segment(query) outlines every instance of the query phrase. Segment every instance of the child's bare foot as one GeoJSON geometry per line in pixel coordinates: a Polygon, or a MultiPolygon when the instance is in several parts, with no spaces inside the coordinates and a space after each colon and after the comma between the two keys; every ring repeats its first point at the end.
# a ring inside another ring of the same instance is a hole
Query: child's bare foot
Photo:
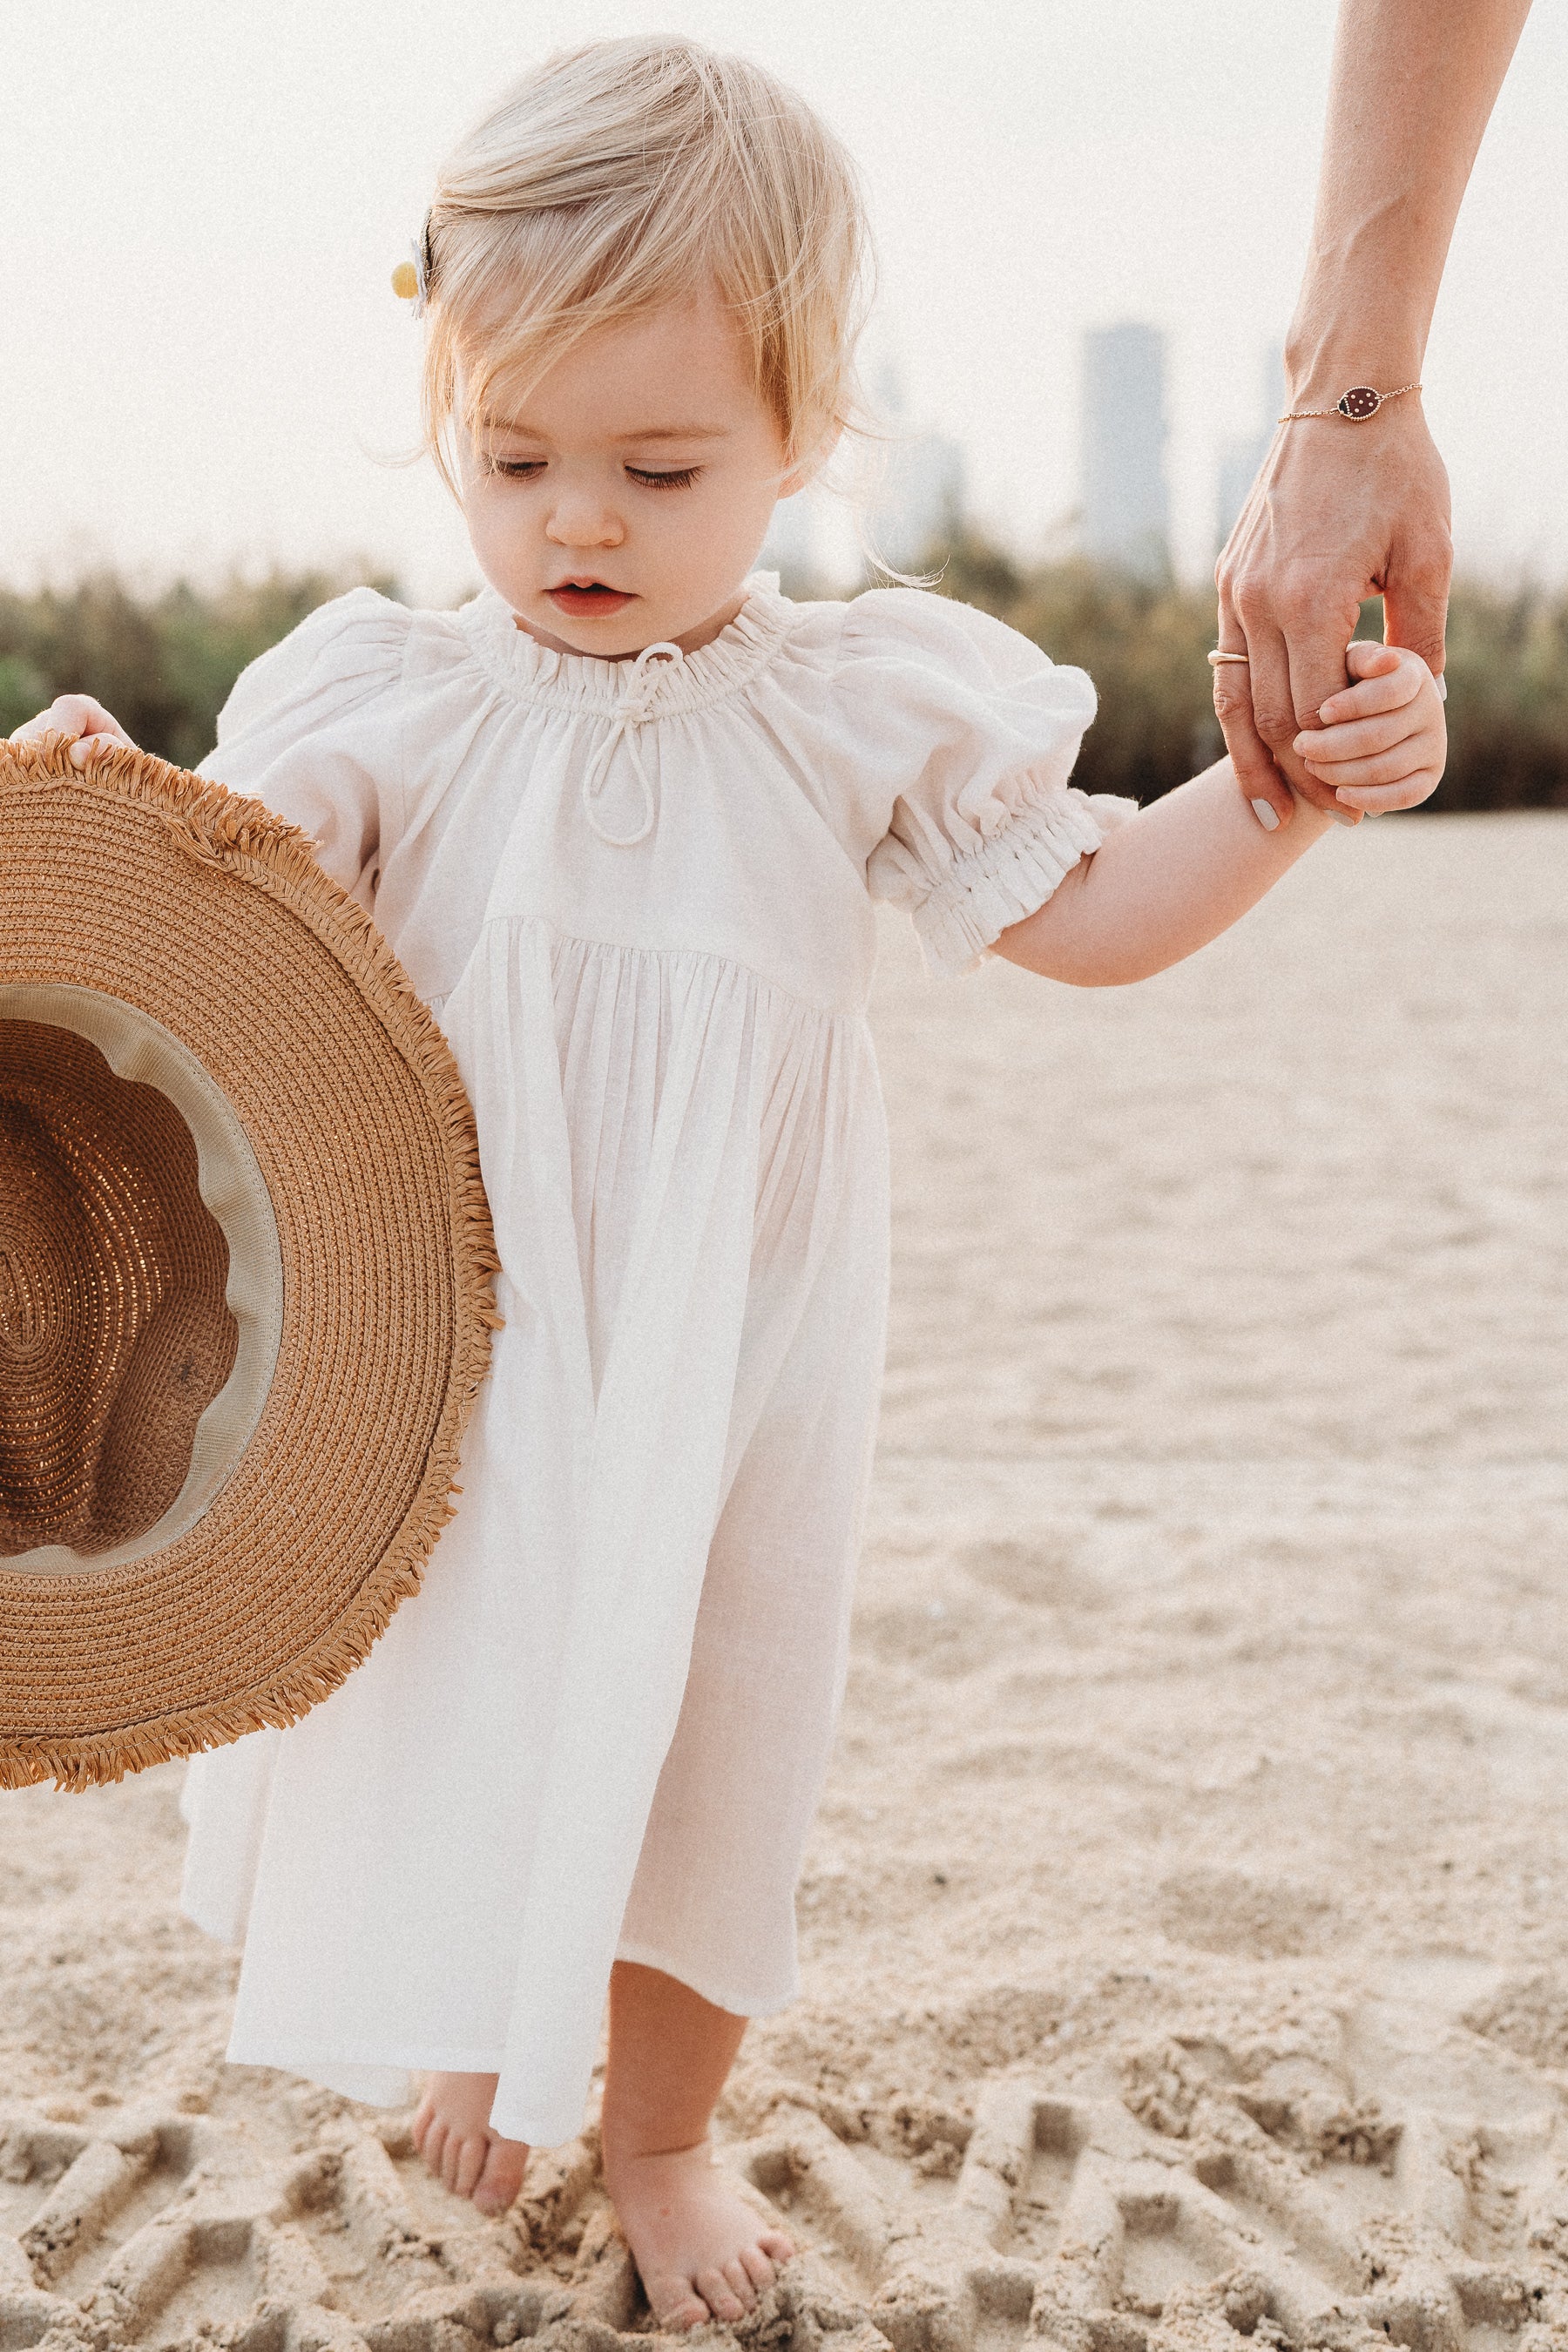
{"type": "Polygon", "coordinates": [[[741,2318],[774,2277],[774,2264],[790,2260],[796,2250],[787,2236],[769,2227],[715,2168],[708,2141],[689,2149],[659,2154],[605,2158],[605,2183],[640,2274],[657,2327],[681,2331],[711,2319],[731,2323],[741,2318]]]}
{"type": "Polygon", "coordinates": [[[509,2209],[521,2189],[529,2151],[525,2145],[501,2137],[489,2126],[489,2117],[499,2078],[495,2074],[434,2073],[426,2077],[425,2093],[413,2122],[412,2137],[428,2169],[456,2194],[470,2198],[479,2210],[496,2215],[509,2209]]]}

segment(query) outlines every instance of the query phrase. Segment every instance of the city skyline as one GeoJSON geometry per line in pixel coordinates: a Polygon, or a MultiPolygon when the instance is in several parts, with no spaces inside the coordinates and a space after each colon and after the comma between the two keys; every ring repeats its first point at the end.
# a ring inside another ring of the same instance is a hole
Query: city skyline
{"type": "Polygon", "coordinates": [[[870,453],[861,496],[855,501],[820,485],[779,503],[759,563],[801,587],[848,584],[877,565],[900,572],[915,572],[967,522],[966,470],[962,444],[910,414],[899,362],[886,358],[874,390],[887,440],[870,453]]]}
{"type": "MultiPolygon", "coordinates": [[[[967,506],[984,530],[1029,558],[1058,547],[1078,496],[1082,335],[1126,319],[1147,320],[1165,337],[1171,545],[1179,576],[1198,581],[1212,568],[1221,450],[1257,429],[1259,356],[1285,334],[1306,248],[1334,15],[1243,0],[1221,16],[1190,0],[1114,8],[1012,0],[962,21],[936,0],[872,0],[850,15],[816,0],[783,13],[742,0],[535,0],[524,18],[507,0],[452,0],[433,48],[430,19],[409,0],[353,0],[307,16],[288,0],[196,14],[176,0],[107,15],[86,0],[63,0],[7,27],[8,134],[0,175],[9,229],[0,265],[8,366],[0,372],[0,576],[21,586],[109,560],[144,578],[363,559],[397,572],[415,598],[444,599],[475,576],[460,522],[429,466],[396,463],[416,444],[419,333],[386,282],[420,218],[439,155],[506,78],[563,40],[674,26],[760,56],[827,112],[862,165],[882,258],[867,374],[898,354],[911,415],[963,450],[967,506]],[[71,56],[70,169],[60,168],[58,58],[71,56]]],[[[1452,479],[1460,569],[1501,578],[1568,576],[1568,440],[1560,428],[1568,314],[1540,289],[1568,268],[1568,182],[1558,162],[1568,82],[1568,16],[1538,5],[1529,20],[1463,206],[1426,366],[1426,405],[1452,479]]]]}
{"type": "Polygon", "coordinates": [[[1214,549],[1217,557],[1240,514],[1286,404],[1283,346],[1273,342],[1262,352],[1258,377],[1259,390],[1258,411],[1254,426],[1223,441],[1217,453],[1214,549]]]}
{"type": "MultiPolygon", "coordinates": [[[[1168,436],[1164,333],[1150,320],[1127,320],[1085,331],[1080,350],[1081,396],[1078,503],[1059,518],[1054,534],[1058,546],[1158,581],[1172,572],[1169,495],[1164,468],[1168,436]]],[[[886,362],[876,390],[891,431],[882,468],[868,504],[863,530],[846,530],[823,492],[807,490],[779,505],[761,562],[802,586],[846,585],[861,576],[872,556],[896,571],[919,571],[962,529],[974,527],[965,496],[964,454],[961,443],[909,415],[898,366],[886,362]]],[[[1251,426],[1218,444],[1213,482],[1214,553],[1217,555],[1239,513],[1274,433],[1283,403],[1283,352],[1276,343],[1258,354],[1257,408],[1251,426]]]]}
{"type": "Polygon", "coordinates": [[[1085,332],[1081,356],[1079,546],[1087,556],[1157,581],[1171,570],[1170,501],[1164,464],[1168,434],[1164,338],[1158,328],[1146,320],[1129,320],[1085,332]]]}

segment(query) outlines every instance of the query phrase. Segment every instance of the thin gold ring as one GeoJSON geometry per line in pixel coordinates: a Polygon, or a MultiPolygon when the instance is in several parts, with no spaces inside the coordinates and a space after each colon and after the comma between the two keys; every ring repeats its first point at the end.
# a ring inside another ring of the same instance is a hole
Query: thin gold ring
{"type": "Polygon", "coordinates": [[[1210,667],[1216,667],[1220,665],[1234,663],[1248,666],[1249,656],[1245,653],[1219,650],[1215,650],[1206,655],[1210,667]]]}

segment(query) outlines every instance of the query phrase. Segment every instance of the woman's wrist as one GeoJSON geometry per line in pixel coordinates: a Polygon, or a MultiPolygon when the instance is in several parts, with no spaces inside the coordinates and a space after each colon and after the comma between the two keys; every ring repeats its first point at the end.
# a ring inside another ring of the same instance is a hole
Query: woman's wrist
{"type": "Polygon", "coordinates": [[[1392,344],[1387,335],[1358,337],[1337,331],[1332,339],[1286,361],[1284,412],[1333,408],[1346,390],[1364,385],[1384,394],[1404,390],[1407,401],[1420,395],[1422,373],[1421,351],[1392,344]]]}
{"type": "Polygon", "coordinates": [[[1287,409],[1331,405],[1351,386],[1363,383],[1382,392],[1420,382],[1426,341],[1426,321],[1373,312],[1361,318],[1358,306],[1349,304],[1300,311],[1286,343],[1284,360],[1287,409]]]}

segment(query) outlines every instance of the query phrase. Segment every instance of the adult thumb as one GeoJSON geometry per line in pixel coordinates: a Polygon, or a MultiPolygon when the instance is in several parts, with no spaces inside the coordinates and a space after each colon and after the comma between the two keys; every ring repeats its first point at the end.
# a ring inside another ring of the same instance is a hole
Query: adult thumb
{"type": "Polygon", "coordinates": [[[1435,675],[1441,675],[1445,663],[1446,622],[1448,600],[1448,577],[1446,567],[1437,574],[1392,572],[1384,587],[1385,641],[1417,653],[1435,675]]]}

